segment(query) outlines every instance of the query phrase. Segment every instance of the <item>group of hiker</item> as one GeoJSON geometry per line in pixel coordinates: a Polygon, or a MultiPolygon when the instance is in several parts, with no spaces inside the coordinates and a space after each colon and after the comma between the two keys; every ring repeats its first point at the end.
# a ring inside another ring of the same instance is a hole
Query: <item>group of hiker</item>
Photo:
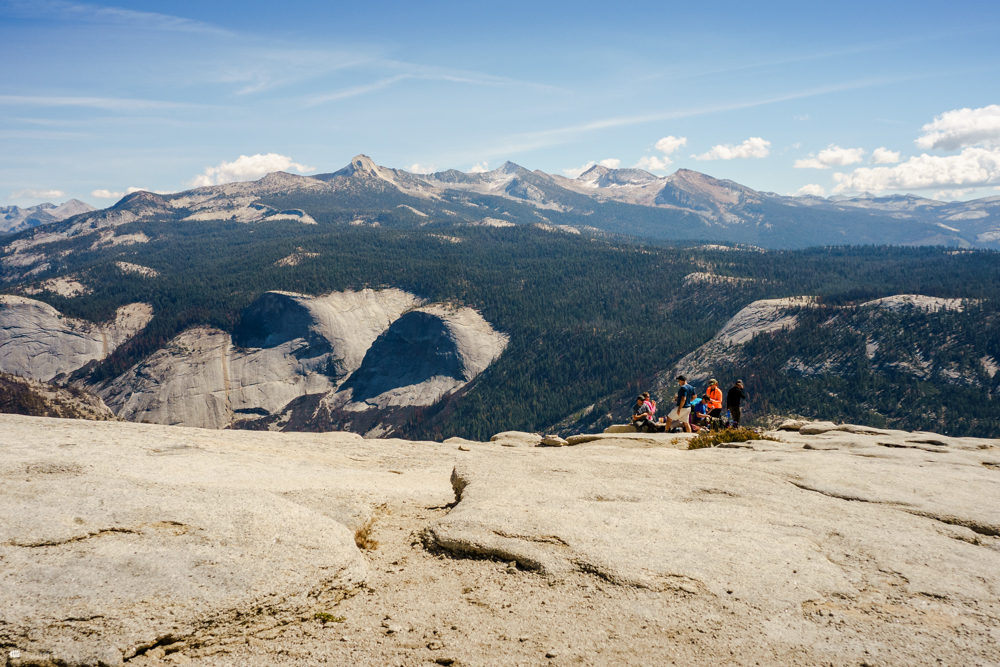
{"type": "Polygon", "coordinates": [[[723,395],[716,379],[710,379],[703,395],[699,397],[684,375],[676,377],[678,388],[673,410],[665,417],[656,417],[656,403],[647,391],[639,395],[633,408],[632,424],[639,432],[666,432],[679,428],[688,433],[714,428],[739,427],[742,403],[747,397],[742,380],[737,380],[726,395],[725,403],[728,414],[726,419],[722,419],[723,403],[723,395]]]}

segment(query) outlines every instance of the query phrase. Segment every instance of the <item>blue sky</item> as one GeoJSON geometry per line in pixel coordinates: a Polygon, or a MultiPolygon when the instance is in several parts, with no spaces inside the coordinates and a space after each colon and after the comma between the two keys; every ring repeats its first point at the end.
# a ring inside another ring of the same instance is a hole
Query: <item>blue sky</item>
{"type": "Polygon", "coordinates": [[[850,194],[857,191],[906,192],[954,200],[1000,194],[1000,2],[985,2],[744,3],[596,2],[417,3],[377,2],[126,2],[110,5],[54,0],[0,1],[0,205],[26,205],[75,197],[103,208],[131,187],[171,193],[199,184],[255,178],[275,168],[306,174],[336,171],[361,152],[383,165],[414,170],[493,169],[508,159],[529,168],[571,176],[593,161],[622,167],[643,166],[662,176],[685,167],[776,193],[850,194]]]}

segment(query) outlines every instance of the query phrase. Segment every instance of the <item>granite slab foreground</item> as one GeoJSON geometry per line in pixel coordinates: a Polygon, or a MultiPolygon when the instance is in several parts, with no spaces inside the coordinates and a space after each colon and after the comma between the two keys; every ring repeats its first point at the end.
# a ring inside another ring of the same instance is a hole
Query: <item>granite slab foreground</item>
{"type": "MultiPolygon", "coordinates": [[[[772,434],[782,441],[753,441],[736,448],[685,450],[672,441],[602,438],[568,447],[509,446],[512,435],[490,443],[366,440],[351,434],[298,434],[216,431],[115,422],[86,422],[1,415],[0,425],[0,642],[9,665],[151,664],[166,654],[195,659],[310,621],[359,591],[378,599],[382,574],[355,541],[355,530],[396,511],[399,535],[412,534],[414,573],[426,559],[483,557],[510,563],[511,582],[479,594],[483,599],[516,601],[518,576],[547,580],[554,591],[579,606],[593,603],[594,588],[580,588],[580,576],[616,590],[645,591],[657,604],[626,607],[621,615],[644,615],[651,627],[695,623],[712,651],[703,664],[740,664],[740,656],[799,656],[806,664],[996,664],[1000,659],[1000,449],[996,441],[933,438],[930,434],[811,429],[772,434]],[[432,508],[433,518],[405,523],[406,507],[432,508]]],[[[635,664],[655,664],[672,646],[666,630],[662,647],[635,664]]],[[[499,653],[468,664],[515,664],[499,653]]],[[[289,658],[275,655],[259,664],[284,664],[289,658]]],[[[401,636],[388,621],[387,637],[401,636]]]]}

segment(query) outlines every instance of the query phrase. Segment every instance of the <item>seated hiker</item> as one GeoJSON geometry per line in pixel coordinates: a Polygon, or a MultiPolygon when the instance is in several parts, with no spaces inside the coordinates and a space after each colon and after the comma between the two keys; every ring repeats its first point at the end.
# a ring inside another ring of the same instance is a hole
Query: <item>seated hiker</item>
{"type": "Polygon", "coordinates": [[[720,419],[722,415],[722,401],[723,397],[722,392],[718,385],[718,381],[714,378],[709,380],[708,386],[705,391],[704,400],[708,403],[707,408],[709,416],[714,419],[720,419]]]}
{"type": "Polygon", "coordinates": [[[692,386],[687,383],[685,376],[681,375],[676,378],[678,385],[678,391],[676,399],[676,406],[672,412],[668,415],[671,421],[670,426],[671,428],[675,422],[679,422],[685,432],[692,432],[688,419],[691,408],[691,402],[694,396],[694,390],[692,386]]]}
{"type": "Polygon", "coordinates": [[[664,432],[666,429],[663,416],[656,418],[657,402],[653,399],[648,391],[642,393],[644,398],[644,402],[649,408],[649,417],[656,427],[657,432],[664,432]]]}
{"type": "Polygon", "coordinates": [[[655,423],[657,420],[655,416],[656,410],[657,408],[656,401],[652,399],[650,393],[647,391],[642,393],[642,396],[644,400],[644,404],[649,408],[648,415],[649,419],[655,423]]]}
{"type": "Polygon", "coordinates": [[[708,404],[706,400],[696,398],[692,403],[692,409],[689,418],[689,422],[692,426],[692,430],[699,429],[709,426],[708,404]]]}
{"type": "Polygon", "coordinates": [[[639,395],[633,408],[632,425],[640,432],[657,432],[657,425],[651,420],[650,408],[643,396],[639,395]]]}

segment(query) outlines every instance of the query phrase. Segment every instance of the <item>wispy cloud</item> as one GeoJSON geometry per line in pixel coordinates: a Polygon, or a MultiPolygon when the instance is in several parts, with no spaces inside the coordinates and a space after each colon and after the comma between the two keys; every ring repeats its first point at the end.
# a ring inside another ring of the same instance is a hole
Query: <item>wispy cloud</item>
{"type": "Polygon", "coordinates": [[[0,138],[9,139],[53,140],[82,139],[94,138],[97,135],[79,132],[58,131],[50,130],[0,130],[0,138]]]}
{"type": "Polygon", "coordinates": [[[964,35],[968,35],[993,31],[993,26],[979,27],[941,33],[915,35],[893,40],[882,40],[847,46],[814,53],[807,53],[716,68],[688,69],[673,68],[667,71],[656,72],[636,80],[640,82],[666,78],[702,78],[718,74],[730,74],[787,65],[880,51],[891,51],[906,45],[942,39],[951,39],[964,35]]]}
{"type": "Polygon", "coordinates": [[[492,157],[498,155],[512,155],[567,142],[580,135],[608,129],[656,122],[660,122],[751,108],[793,100],[882,85],[901,80],[896,78],[878,77],[824,86],[753,100],[718,104],[666,112],[606,118],[568,126],[515,135],[508,138],[506,142],[486,151],[480,152],[492,157]]]}
{"type": "Polygon", "coordinates": [[[165,101],[124,98],[82,97],[64,96],[38,96],[0,95],[0,106],[73,107],[85,107],[102,109],[119,112],[138,111],[153,109],[178,108],[192,108],[200,105],[165,101]]]}
{"type": "Polygon", "coordinates": [[[369,66],[379,62],[376,57],[343,51],[274,47],[265,49],[240,50],[234,60],[209,70],[207,74],[207,80],[225,83],[243,84],[242,88],[235,91],[235,95],[248,95],[315,80],[336,73],[369,66]]]}
{"type": "Polygon", "coordinates": [[[9,0],[5,4],[6,13],[17,16],[54,18],[58,20],[114,25],[134,29],[220,35],[229,35],[233,33],[208,23],[171,15],[118,8],[86,3],[77,3],[60,0],[9,0]]]}
{"type": "Polygon", "coordinates": [[[307,98],[306,106],[311,107],[335,101],[354,97],[385,89],[405,80],[439,81],[470,85],[498,87],[525,87],[550,91],[569,92],[564,89],[553,86],[471,71],[444,69],[405,62],[386,60],[373,60],[364,64],[370,67],[401,71],[396,74],[365,84],[354,86],[307,98]]]}
{"type": "Polygon", "coordinates": [[[8,199],[51,199],[64,197],[66,194],[64,191],[52,189],[48,190],[36,189],[25,189],[12,192],[8,199]]]}
{"type": "Polygon", "coordinates": [[[367,84],[351,87],[317,96],[310,98],[307,102],[307,106],[312,107],[373,92],[387,88],[400,81],[413,78],[411,75],[397,75],[367,84]]]}

